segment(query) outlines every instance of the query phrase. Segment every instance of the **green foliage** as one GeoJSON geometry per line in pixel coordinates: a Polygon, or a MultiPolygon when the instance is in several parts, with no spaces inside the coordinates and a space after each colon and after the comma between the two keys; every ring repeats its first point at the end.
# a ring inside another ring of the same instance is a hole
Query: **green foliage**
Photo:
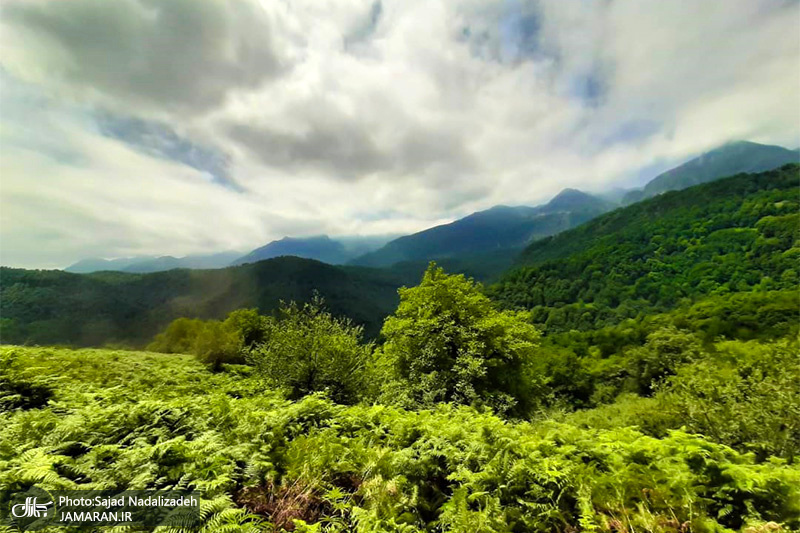
{"type": "Polygon", "coordinates": [[[791,463],[800,452],[800,347],[797,342],[783,342],[766,345],[725,342],[718,346],[718,352],[715,356],[681,368],[676,375],[670,378],[658,396],[660,408],[670,413],[692,431],[709,436],[715,440],[744,451],[753,451],[761,459],[771,455],[787,458],[791,463]]]}
{"type": "Polygon", "coordinates": [[[36,485],[44,489],[184,488],[201,492],[202,531],[460,532],[648,532],[791,531],[800,527],[800,469],[776,458],[758,464],[753,456],[682,431],[671,431],[657,439],[632,429],[586,429],[567,422],[511,423],[466,407],[442,405],[432,410],[411,411],[379,405],[342,406],[314,395],[293,403],[265,390],[257,376],[211,373],[190,356],[95,350],[76,351],[34,348],[0,348],[4,354],[13,350],[20,365],[37,368],[42,377],[60,376],[54,402],[40,409],[18,410],[0,415],[0,505],[6,505],[10,494],[36,485]]]}
{"type": "Polygon", "coordinates": [[[220,369],[223,364],[239,364],[245,362],[241,335],[228,322],[206,321],[200,328],[194,341],[192,350],[200,362],[205,364],[215,371],[220,369]]]}
{"type": "Polygon", "coordinates": [[[147,350],[164,353],[174,353],[187,354],[193,352],[197,337],[205,325],[204,321],[198,319],[182,318],[178,318],[173,321],[147,345],[147,350]]]}
{"type": "Polygon", "coordinates": [[[40,407],[46,405],[53,393],[53,380],[37,376],[36,369],[20,367],[16,352],[12,350],[0,351],[0,412],[7,411],[18,408],[25,409],[40,407]]]}
{"type": "Polygon", "coordinates": [[[536,322],[545,322],[549,331],[594,328],[617,323],[625,319],[675,308],[687,299],[693,300],[704,296],[737,292],[797,289],[797,260],[800,256],[795,220],[800,209],[799,165],[788,166],[761,174],[736,176],[678,192],[671,192],[599,217],[579,227],[533,243],[520,257],[522,266],[508,273],[489,293],[508,307],[534,309],[536,322]]]}
{"type": "Polygon", "coordinates": [[[671,328],[666,328],[655,331],[649,335],[644,346],[631,350],[628,354],[630,368],[628,372],[633,381],[635,390],[643,395],[649,395],[658,384],[666,377],[674,374],[680,365],[700,358],[700,344],[696,338],[690,334],[671,328]]]}
{"type": "Polygon", "coordinates": [[[669,430],[679,428],[704,435],[711,440],[734,448],[742,452],[753,452],[759,462],[772,457],[780,457],[795,463],[800,446],[800,348],[796,340],[767,343],[726,341],[700,351],[688,338],[689,350],[674,353],[686,354],[655,389],[655,394],[648,398],[637,396],[635,387],[625,387],[631,378],[625,375],[626,361],[630,369],[630,359],[620,358],[612,365],[603,367],[595,361],[583,360],[583,371],[590,375],[597,387],[594,399],[614,402],[594,408],[556,417],[584,427],[608,429],[627,426],[636,426],[647,434],[660,437],[667,435],[669,430]]]}
{"type": "Polygon", "coordinates": [[[500,412],[523,412],[529,407],[536,379],[527,372],[530,360],[534,357],[539,337],[538,331],[528,323],[526,314],[497,310],[489,299],[481,293],[480,286],[460,275],[447,275],[432,262],[418,287],[400,289],[400,304],[396,312],[386,320],[381,334],[385,339],[379,358],[394,382],[385,389],[388,396],[405,394],[413,404],[427,406],[446,401],[470,405],[487,405],[500,412]]]}
{"type": "Polygon", "coordinates": [[[290,397],[296,399],[314,392],[326,392],[335,401],[341,403],[353,403],[363,396],[367,386],[367,372],[372,353],[372,346],[361,344],[363,330],[348,319],[336,318],[324,309],[322,300],[316,297],[312,302],[299,306],[294,302],[281,306],[279,320],[268,322],[269,326],[262,336],[263,340],[251,351],[250,360],[264,377],[275,386],[287,389],[290,397]]]}
{"type": "Polygon", "coordinates": [[[364,327],[367,335],[376,336],[384,319],[397,305],[397,288],[407,281],[405,274],[359,267],[340,267],[295,257],[281,257],[243,266],[212,270],[175,270],[145,274],[114,272],[98,272],[90,274],[75,274],[59,271],[29,270],[0,267],[0,338],[4,343],[49,345],[104,346],[112,343],[144,347],[172,321],[180,317],[221,320],[232,311],[243,308],[257,308],[264,315],[278,309],[280,301],[309,301],[316,291],[323,295],[331,311],[338,316],[346,316],[364,327]]]}
{"type": "Polygon", "coordinates": [[[239,338],[239,342],[243,349],[250,349],[261,343],[266,339],[270,326],[269,319],[259,314],[257,309],[242,309],[231,312],[225,320],[224,323],[229,330],[234,331],[239,338]]]}

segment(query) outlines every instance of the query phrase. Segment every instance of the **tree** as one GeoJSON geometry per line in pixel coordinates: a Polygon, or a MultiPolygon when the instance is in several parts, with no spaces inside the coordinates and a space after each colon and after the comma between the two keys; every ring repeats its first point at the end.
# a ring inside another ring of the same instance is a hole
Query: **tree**
{"type": "Polygon", "coordinates": [[[181,317],[172,321],[163,332],[159,333],[147,347],[147,350],[165,353],[192,353],[195,341],[197,336],[204,326],[204,321],[197,319],[193,319],[181,317]]]}
{"type": "Polygon", "coordinates": [[[287,389],[291,398],[295,399],[314,392],[327,392],[332,399],[339,403],[353,403],[363,396],[367,386],[367,368],[372,355],[372,344],[361,344],[363,328],[354,325],[350,319],[337,318],[324,310],[322,298],[317,297],[301,307],[295,303],[281,304],[280,319],[270,323],[263,342],[251,351],[249,358],[261,374],[276,385],[287,389]]]}
{"type": "Polygon", "coordinates": [[[243,349],[250,349],[263,342],[269,330],[269,318],[259,314],[257,309],[252,308],[250,309],[241,309],[231,312],[225,320],[224,323],[227,327],[236,332],[240,339],[243,349]]]}
{"type": "Polygon", "coordinates": [[[194,340],[193,352],[200,361],[208,366],[214,371],[220,370],[222,364],[237,364],[244,363],[245,359],[242,353],[242,347],[241,338],[238,331],[225,322],[213,321],[206,321],[194,340]]]}
{"type": "Polygon", "coordinates": [[[658,383],[666,377],[674,374],[679,366],[698,359],[701,353],[701,345],[697,338],[692,334],[679,330],[674,327],[665,327],[648,334],[646,343],[641,347],[632,349],[628,355],[630,359],[630,366],[629,373],[634,382],[634,387],[640,395],[650,395],[658,383]]]}
{"type": "Polygon", "coordinates": [[[381,333],[386,341],[382,348],[380,357],[382,366],[395,381],[385,389],[387,395],[397,396],[398,392],[405,391],[410,401],[418,405],[429,406],[437,402],[451,402],[474,405],[487,405],[500,412],[523,412],[530,407],[533,389],[538,380],[528,372],[537,347],[540,334],[530,323],[528,313],[497,310],[492,303],[481,291],[481,285],[461,275],[449,275],[431,262],[418,287],[400,289],[400,303],[395,313],[386,319],[381,333]]]}

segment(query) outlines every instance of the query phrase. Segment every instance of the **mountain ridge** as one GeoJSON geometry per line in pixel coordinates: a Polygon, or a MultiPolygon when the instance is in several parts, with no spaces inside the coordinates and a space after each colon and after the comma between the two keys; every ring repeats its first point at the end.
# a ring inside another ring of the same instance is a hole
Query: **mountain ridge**
{"type": "Polygon", "coordinates": [[[547,203],[536,207],[499,205],[473,213],[450,223],[437,226],[392,240],[380,249],[353,260],[349,264],[374,267],[386,267],[403,262],[416,262],[456,257],[519,248],[538,238],[542,238],[575,226],[615,207],[613,203],[575,189],[564,189],[547,203]]]}
{"type": "Polygon", "coordinates": [[[718,147],[658,175],[652,179],[642,188],[627,192],[622,199],[622,205],[628,205],[673,190],[682,190],[691,186],[709,182],[736,174],[762,172],[787,164],[800,162],[800,150],[792,150],[776,145],[766,145],[748,141],[733,141],[718,147]]]}

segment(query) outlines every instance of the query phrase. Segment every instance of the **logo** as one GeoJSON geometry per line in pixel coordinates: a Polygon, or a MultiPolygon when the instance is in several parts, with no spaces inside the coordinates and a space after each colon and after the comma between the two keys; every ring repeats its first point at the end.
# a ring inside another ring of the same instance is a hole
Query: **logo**
{"type": "Polygon", "coordinates": [[[12,506],[12,513],[14,517],[23,518],[35,518],[46,517],[48,512],[48,506],[53,504],[53,501],[41,504],[37,503],[37,497],[26,497],[25,502],[17,504],[12,506]]]}

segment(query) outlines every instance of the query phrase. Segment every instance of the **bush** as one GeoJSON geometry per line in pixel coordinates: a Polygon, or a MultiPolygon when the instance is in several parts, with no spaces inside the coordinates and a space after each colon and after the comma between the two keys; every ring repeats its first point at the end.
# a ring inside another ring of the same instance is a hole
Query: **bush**
{"type": "Polygon", "coordinates": [[[350,320],[335,317],[323,309],[323,301],[316,296],[313,301],[300,307],[296,303],[282,304],[279,311],[281,319],[270,322],[263,342],[253,349],[249,357],[259,373],[276,385],[287,390],[291,398],[298,398],[314,392],[327,392],[334,401],[341,403],[353,403],[363,396],[367,388],[367,370],[372,354],[372,344],[361,344],[363,329],[354,325],[350,320]]]}
{"type": "Polygon", "coordinates": [[[259,343],[263,342],[269,329],[270,318],[259,315],[257,309],[240,309],[230,313],[224,322],[211,320],[205,321],[199,319],[179,318],[170,323],[164,331],[156,336],[152,342],[147,346],[147,350],[165,353],[190,353],[196,355],[199,360],[216,371],[224,364],[241,364],[246,362],[246,353],[259,343]]]}
{"type": "Polygon", "coordinates": [[[187,354],[192,353],[195,341],[197,336],[204,326],[204,321],[197,319],[190,319],[181,317],[173,321],[166,327],[164,331],[156,335],[152,342],[147,346],[146,350],[164,353],[180,353],[187,354]]]}
{"type": "Polygon", "coordinates": [[[531,407],[538,379],[528,371],[538,345],[539,333],[528,321],[529,314],[507,311],[499,312],[481,290],[481,286],[461,275],[449,275],[431,263],[418,287],[400,289],[400,303],[394,315],[387,318],[381,333],[386,338],[380,356],[382,366],[394,381],[385,388],[385,396],[395,400],[403,392],[409,401],[420,406],[430,406],[438,402],[451,402],[470,405],[487,405],[499,412],[521,414],[531,407]]]}
{"type": "Polygon", "coordinates": [[[193,352],[199,361],[210,367],[214,371],[219,370],[223,364],[240,364],[245,362],[245,357],[242,353],[242,342],[239,333],[225,322],[207,321],[198,332],[193,345],[193,352]]]}

